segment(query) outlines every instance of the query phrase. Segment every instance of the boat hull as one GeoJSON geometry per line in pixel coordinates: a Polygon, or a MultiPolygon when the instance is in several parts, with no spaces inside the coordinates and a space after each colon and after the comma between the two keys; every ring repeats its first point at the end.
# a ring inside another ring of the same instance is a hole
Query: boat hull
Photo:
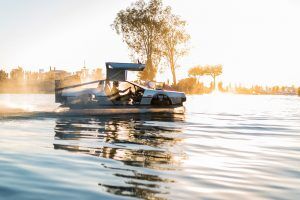
{"type": "Polygon", "coordinates": [[[110,107],[90,108],[77,108],[61,107],[56,110],[57,115],[58,114],[65,115],[105,115],[124,114],[137,114],[158,113],[165,113],[178,114],[182,114],[186,111],[184,106],[170,107],[154,107],[146,106],[144,107],[110,107]]]}

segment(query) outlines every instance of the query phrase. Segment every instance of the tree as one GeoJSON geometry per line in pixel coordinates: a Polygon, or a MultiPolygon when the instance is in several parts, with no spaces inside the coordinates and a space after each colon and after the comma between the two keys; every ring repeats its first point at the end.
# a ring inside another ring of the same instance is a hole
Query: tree
{"type": "Polygon", "coordinates": [[[8,78],[8,74],[3,70],[0,70],[0,82],[4,81],[8,78]]]}
{"type": "Polygon", "coordinates": [[[171,10],[168,10],[170,11],[166,13],[164,26],[162,31],[163,43],[162,47],[163,51],[163,55],[166,59],[170,67],[172,73],[173,83],[175,86],[176,84],[176,72],[175,72],[177,60],[181,57],[187,54],[188,50],[187,46],[186,45],[190,38],[190,35],[186,33],[185,29],[186,23],[186,22],[182,20],[177,16],[173,14],[171,14],[171,10]]]}
{"type": "Polygon", "coordinates": [[[28,72],[25,72],[25,77],[26,81],[33,81],[31,82],[37,81],[39,77],[39,73],[35,72],[30,72],[32,71],[28,72]]]}
{"type": "Polygon", "coordinates": [[[163,8],[161,0],[150,0],[148,4],[143,0],[139,0],[133,4],[125,10],[121,10],[117,15],[112,26],[116,30],[117,34],[122,35],[123,40],[128,46],[132,52],[132,58],[138,59],[142,62],[146,62],[146,66],[144,71],[140,73],[140,79],[145,80],[154,80],[157,72],[157,67],[161,60],[161,54],[162,54],[160,46],[161,46],[161,30],[163,26],[165,14],[169,12],[169,7],[163,8]]]}
{"type": "Polygon", "coordinates": [[[212,77],[213,79],[213,83],[212,88],[215,89],[216,83],[216,77],[222,74],[222,69],[223,69],[222,65],[207,65],[203,67],[199,65],[199,66],[194,67],[189,70],[188,72],[189,76],[197,78],[198,82],[200,76],[208,75],[212,77]]]}
{"type": "Polygon", "coordinates": [[[94,80],[98,80],[102,79],[103,75],[102,74],[102,69],[100,68],[96,68],[98,69],[94,69],[92,72],[92,79],[94,80]]]}
{"type": "Polygon", "coordinates": [[[24,72],[22,68],[21,67],[17,67],[19,68],[13,69],[11,70],[10,75],[11,79],[15,81],[23,81],[24,79],[24,72]]]}
{"type": "Polygon", "coordinates": [[[222,69],[223,69],[222,65],[218,64],[220,65],[210,66],[206,66],[204,69],[206,75],[210,75],[213,79],[213,87],[215,90],[216,82],[216,77],[222,74],[222,69]]]}
{"type": "Polygon", "coordinates": [[[200,75],[201,76],[205,75],[205,73],[206,73],[203,67],[199,65],[199,66],[194,67],[190,69],[189,68],[188,75],[195,78],[197,78],[195,79],[199,82],[200,75]]]}

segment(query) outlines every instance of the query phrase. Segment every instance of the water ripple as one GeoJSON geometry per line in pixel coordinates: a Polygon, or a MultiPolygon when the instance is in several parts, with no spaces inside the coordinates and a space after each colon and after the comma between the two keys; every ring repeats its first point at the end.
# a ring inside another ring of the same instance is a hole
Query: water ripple
{"type": "MultiPolygon", "coordinates": [[[[176,115],[164,114],[96,116],[56,116],[49,112],[40,112],[16,116],[2,117],[0,124],[0,199],[121,199],[242,199],[300,199],[300,109],[299,98],[272,96],[226,96],[217,98],[207,95],[203,96],[192,96],[188,98],[187,111],[186,115],[176,115]]],[[[54,100],[46,94],[45,99],[54,100]]]]}

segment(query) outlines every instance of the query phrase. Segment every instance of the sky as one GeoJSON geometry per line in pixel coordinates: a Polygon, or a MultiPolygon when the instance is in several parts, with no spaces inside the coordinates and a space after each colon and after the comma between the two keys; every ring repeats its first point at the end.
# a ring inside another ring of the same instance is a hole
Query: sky
{"type": "MultiPolygon", "coordinates": [[[[172,7],[174,13],[179,15],[188,22],[187,31],[191,36],[189,55],[179,61],[181,68],[177,70],[179,79],[186,77],[188,69],[197,65],[216,64],[223,64],[223,75],[218,79],[226,83],[252,85],[252,84],[271,85],[300,85],[300,1],[295,0],[179,0],[163,0],[164,4],[172,7]]],[[[129,51],[126,44],[122,42],[122,38],[112,30],[111,25],[118,11],[129,6],[134,0],[5,0],[0,0],[0,69],[9,70],[20,65],[26,70],[37,71],[41,69],[48,70],[50,66],[69,71],[76,71],[83,67],[84,61],[89,68],[103,67],[105,62],[109,61],[124,62],[130,62],[129,51]]],[[[170,73],[167,69],[163,75],[159,75],[158,79],[163,81],[171,78],[170,73]]]]}

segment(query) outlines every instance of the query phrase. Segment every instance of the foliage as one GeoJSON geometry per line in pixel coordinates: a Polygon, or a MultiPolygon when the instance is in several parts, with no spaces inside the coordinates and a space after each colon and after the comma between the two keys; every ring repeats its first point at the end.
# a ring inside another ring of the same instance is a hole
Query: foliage
{"type": "Polygon", "coordinates": [[[199,66],[194,67],[189,69],[188,74],[190,77],[193,77],[197,79],[199,83],[199,78],[204,75],[205,75],[205,72],[203,67],[199,65],[199,66]]]}
{"type": "Polygon", "coordinates": [[[28,80],[33,81],[37,81],[39,77],[39,73],[37,72],[25,72],[25,79],[28,80]]]}
{"type": "Polygon", "coordinates": [[[215,90],[216,82],[216,77],[222,74],[223,70],[221,69],[223,69],[222,65],[218,64],[220,65],[208,66],[207,65],[204,69],[206,75],[210,75],[213,79],[213,86],[215,90]]]}
{"type": "Polygon", "coordinates": [[[208,65],[204,67],[205,74],[208,75],[209,75],[214,78],[222,74],[223,69],[222,65],[218,64],[220,65],[208,65]]]}
{"type": "Polygon", "coordinates": [[[2,70],[0,70],[0,77],[6,77],[6,81],[0,81],[0,93],[54,93],[54,80],[62,80],[65,85],[64,86],[76,85],[83,81],[79,75],[84,72],[87,71],[86,77],[89,81],[102,79],[102,70],[99,68],[89,71],[85,69],[80,71],[77,71],[76,74],[70,75],[72,74],[68,72],[63,70],[52,70],[45,72],[37,72],[25,71],[20,67],[10,70],[10,77],[2,70]]]}
{"type": "Polygon", "coordinates": [[[216,77],[222,74],[223,70],[221,69],[223,69],[222,65],[207,65],[203,67],[202,66],[198,66],[191,68],[188,72],[189,76],[197,78],[199,82],[199,77],[206,75],[208,75],[212,77],[213,79],[213,87],[215,90],[216,82],[216,77]]]}
{"type": "Polygon", "coordinates": [[[1,82],[7,80],[8,76],[8,75],[4,70],[0,70],[0,80],[1,82]]]}
{"type": "Polygon", "coordinates": [[[162,4],[161,0],[150,0],[148,4],[143,0],[139,0],[133,4],[125,10],[121,10],[117,15],[114,21],[113,26],[117,33],[122,35],[123,40],[128,46],[132,52],[132,57],[136,59],[137,58],[142,62],[146,62],[146,67],[144,71],[140,75],[140,79],[145,80],[154,80],[157,72],[157,67],[161,60],[161,30],[163,26],[165,13],[169,12],[170,7],[164,8],[162,4]]]}
{"type": "Polygon", "coordinates": [[[92,79],[95,80],[99,80],[103,78],[102,73],[102,69],[98,68],[96,70],[95,68],[92,72],[92,79]]]}
{"type": "Polygon", "coordinates": [[[173,84],[176,85],[176,72],[175,72],[177,60],[181,57],[187,54],[188,51],[187,44],[190,38],[190,35],[186,33],[185,29],[186,23],[186,22],[180,19],[180,17],[175,15],[170,12],[169,11],[165,17],[165,21],[164,26],[162,31],[163,43],[162,48],[163,52],[163,56],[165,57],[172,72],[173,84]]]}
{"type": "Polygon", "coordinates": [[[204,92],[204,88],[203,84],[198,82],[196,78],[191,77],[180,80],[177,84],[176,87],[177,90],[182,91],[188,94],[199,94],[204,92]]]}
{"type": "Polygon", "coordinates": [[[221,92],[225,92],[226,91],[223,86],[223,82],[219,82],[218,85],[218,90],[221,92]]]}
{"type": "Polygon", "coordinates": [[[143,0],[139,0],[126,9],[119,12],[113,23],[113,27],[119,35],[122,35],[123,41],[127,44],[131,51],[131,55],[133,59],[146,63],[146,67],[144,71],[140,73],[140,80],[154,80],[157,72],[158,66],[162,59],[164,57],[171,69],[174,84],[176,84],[176,74],[175,69],[177,66],[176,64],[178,59],[186,54],[188,49],[186,45],[190,37],[185,31],[186,22],[180,19],[180,17],[172,14],[170,6],[164,7],[161,0],[151,0],[147,3],[143,0]]]}
{"type": "Polygon", "coordinates": [[[21,67],[17,67],[19,68],[14,69],[10,72],[10,76],[12,80],[19,81],[25,80],[24,79],[24,72],[22,68],[21,67]]]}

